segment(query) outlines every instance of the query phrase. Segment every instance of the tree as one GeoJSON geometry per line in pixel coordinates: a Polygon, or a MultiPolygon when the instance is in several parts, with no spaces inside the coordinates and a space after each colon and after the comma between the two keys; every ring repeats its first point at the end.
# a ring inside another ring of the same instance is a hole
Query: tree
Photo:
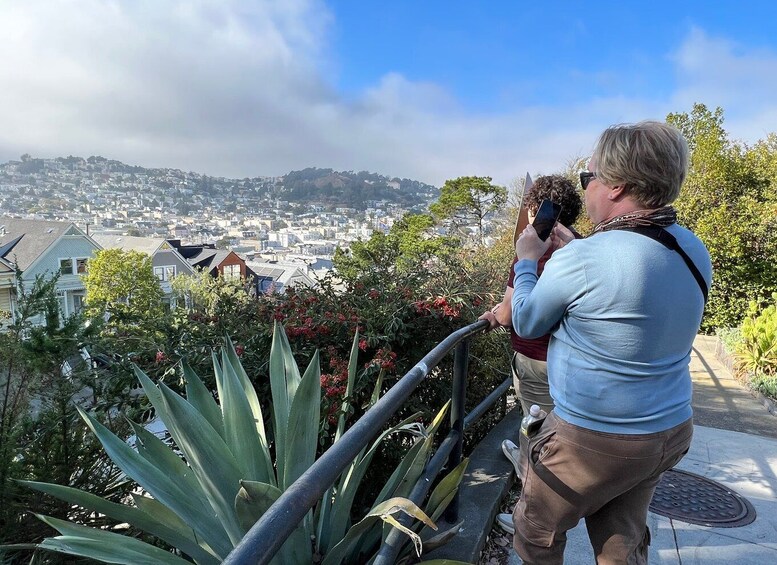
{"type": "Polygon", "coordinates": [[[732,327],[739,324],[751,301],[764,306],[772,293],[777,291],[777,173],[777,143],[773,135],[751,147],[731,142],[723,126],[723,111],[720,107],[711,112],[704,104],[695,104],[690,113],[669,114],[667,121],[677,126],[684,134],[691,150],[689,172],[676,205],[680,222],[696,233],[704,242],[710,252],[713,268],[713,281],[702,327],[707,330],[717,327],[732,327]]]}
{"type": "Polygon", "coordinates": [[[153,270],[151,257],[138,251],[124,251],[120,249],[106,249],[97,252],[95,258],[90,261],[88,272],[84,277],[86,289],[86,315],[95,318],[100,318],[107,314],[110,327],[125,324],[131,325],[159,317],[163,311],[162,299],[163,293],[153,270]]]}
{"type": "MultiPolygon", "coordinates": [[[[103,466],[106,462],[99,445],[86,431],[86,427],[76,412],[73,400],[77,398],[94,408],[101,392],[90,366],[83,361],[79,353],[80,344],[85,337],[85,330],[78,316],[61,319],[56,289],[58,276],[48,278],[40,274],[31,282],[25,282],[18,270],[16,275],[17,303],[14,321],[7,332],[0,335],[0,538],[6,543],[28,543],[42,539],[48,532],[26,511],[31,507],[60,518],[89,519],[60,501],[55,501],[20,486],[18,480],[52,481],[69,486],[87,488],[103,496],[112,490],[117,498],[122,498],[122,488],[116,489],[117,474],[103,466]],[[62,372],[63,360],[69,360],[72,368],[67,377],[62,372]]],[[[101,419],[106,413],[99,409],[101,419]]]]}
{"type": "Polygon", "coordinates": [[[486,216],[500,209],[507,202],[507,191],[504,187],[492,184],[492,177],[459,177],[452,180],[447,180],[443,186],[438,201],[430,206],[430,210],[437,220],[448,220],[453,228],[460,231],[463,227],[474,223],[477,227],[480,245],[483,243],[483,221],[486,216]]]}
{"type": "Polygon", "coordinates": [[[434,257],[440,257],[453,249],[453,242],[448,238],[432,234],[434,223],[432,216],[421,214],[406,214],[402,219],[394,224],[387,235],[375,230],[368,241],[359,240],[353,243],[348,254],[337,248],[333,262],[338,275],[347,280],[355,280],[369,271],[385,277],[392,277],[398,274],[406,274],[423,269],[423,263],[434,257]]]}

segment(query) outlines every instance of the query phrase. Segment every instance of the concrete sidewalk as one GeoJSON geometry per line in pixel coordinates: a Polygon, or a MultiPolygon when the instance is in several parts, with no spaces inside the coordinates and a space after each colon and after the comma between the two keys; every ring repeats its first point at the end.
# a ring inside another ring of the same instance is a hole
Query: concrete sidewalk
{"type": "MultiPolygon", "coordinates": [[[[702,565],[713,564],[762,565],[777,562],[777,419],[768,411],[775,406],[754,396],[734,379],[727,367],[716,355],[717,338],[699,335],[694,343],[690,368],[694,386],[693,402],[695,430],[691,450],[676,468],[705,477],[730,489],[748,500],[756,510],[756,521],[744,526],[729,528],[698,526],[650,513],[647,521],[651,531],[650,564],[702,565]]],[[[463,482],[460,516],[464,521],[463,529],[454,541],[424,558],[450,558],[476,563],[492,525],[499,504],[513,481],[512,467],[501,454],[500,441],[514,434],[519,423],[513,410],[472,453],[469,470],[463,482]]],[[[569,532],[565,558],[566,565],[591,565],[594,559],[583,521],[569,532]]],[[[511,548],[505,548],[507,564],[518,565],[521,561],[511,548]]]]}

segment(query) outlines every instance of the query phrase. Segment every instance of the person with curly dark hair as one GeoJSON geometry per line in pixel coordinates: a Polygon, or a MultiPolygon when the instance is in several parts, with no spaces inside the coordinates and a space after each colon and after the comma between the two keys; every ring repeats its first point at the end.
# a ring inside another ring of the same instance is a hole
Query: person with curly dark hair
{"type": "MultiPolygon", "coordinates": [[[[489,322],[489,331],[501,326],[509,328],[514,352],[512,363],[512,372],[515,391],[519,398],[524,414],[528,414],[530,405],[537,404],[548,413],[554,406],[548,390],[546,360],[549,335],[534,339],[525,339],[518,336],[512,327],[511,299],[513,291],[514,267],[517,257],[511,265],[506,287],[502,302],[479,317],[489,322]]],[[[539,176],[524,196],[523,205],[531,223],[543,199],[547,199],[562,206],[559,222],[565,226],[571,227],[577,219],[582,209],[582,199],[574,184],[568,179],[560,175],[539,176]]],[[[547,261],[555,250],[552,245],[538,262],[537,275],[541,274],[547,261]]]]}
{"type": "Polygon", "coordinates": [[[542,200],[547,199],[563,207],[558,222],[568,227],[572,226],[577,220],[582,210],[582,198],[572,182],[564,176],[557,175],[540,176],[524,196],[523,205],[533,217],[541,205],[542,200]]]}
{"type": "MultiPolygon", "coordinates": [[[[552,410],[554,404],[549,391],[547,372],[547,355],[550,336],[546,335],[533,339],[520,338],[512,326],[512,310],[511,305],[516,257],[511,265],[505,291],[502,302],[479,317],[490,322],[487,332],[501,326],[509,328],[513,353],[511,367],[514,388],[524,414],[528,414],[531,405],[535,404],[548,413],[552,410]]],[[[560,175],[539,176],[524,196],[523,207],[528,213],[528,221],[532,222],[543,200],[547,199],[562,206],[559,222],[569,229],[575,223],[582,210],[582,199],[574,184],[568,179],[560,175]]],[[[518,478],[523,479],[524,457],[519,447],[509,439],[505,439],[502,444],[502,449],[506,457],[514,464],[518,478]]],[[[538,262],[537,271],[538,276],[543,272],[544,266],[555,250],[552,243],[550,247],[538,262]]],[[[500,514],[497,518],[498,523],[508,531],[512,531],[512,518],[510,514],[500,514]]]]}

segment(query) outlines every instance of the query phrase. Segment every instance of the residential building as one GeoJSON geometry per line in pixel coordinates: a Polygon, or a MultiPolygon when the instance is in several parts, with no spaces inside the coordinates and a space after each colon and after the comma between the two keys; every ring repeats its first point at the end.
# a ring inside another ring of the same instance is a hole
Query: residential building
{"type": "MultiPolygon", "coordinates": [[[[87,272],[89,258],[101,247],[93,239],[71,222],[35,220],[0,217],[0,310],[9,312],[12,318],[15,314],[17,291],[14,275],[17,268],[21,271],[23,284],[29,287],[38,275],[51,276],[60,273],[56,288],[62,314],[67,317],[81,310],[85,299],[85,287],[81,276],[87,272]]],[[[8,325],[8,316],[4,316],[3,324],[8,325]]]]}

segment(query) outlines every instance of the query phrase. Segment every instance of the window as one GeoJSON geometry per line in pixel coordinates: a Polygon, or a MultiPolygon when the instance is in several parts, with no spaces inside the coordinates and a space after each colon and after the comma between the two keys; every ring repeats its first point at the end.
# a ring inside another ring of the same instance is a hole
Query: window
{"type": "Polygon", "coordinates": [[[73,293],[73,309],[74,313],[79,313],[83,309],[85,296],[80,293],[73,293]]]}
{"type": "Polygon", "coordinates": [[[87,274],[87,268],[88,258],[76,258],[76,274],[87,274]]]}
{"type": "Polygon", "coordinates": [[[176,265],[168,265],[166,266],[162,266],[154,267],[154,273],[157,278],[162,282],[169,282],[176,274],[176,265]]]}
{"type": "Polygon", "coordinates": [[[65,318],[69,315],[67,307],[67,299],[66,292],[61,290],[56,291],[60,311],[61,319],[65,318]]]}
{"type": "Polygon", "coordinates": [[[64,258],[59,260],[60,273],[63,275],[73,274],[73,262],[72,258],[64,258]]]}
{"type": "Polygon", "coordinates": [[[241,276],[240,267],[239,263],[234,265],[227,265],[223,267],[222,273],[225,279],[239,279],[241,276]]]}

